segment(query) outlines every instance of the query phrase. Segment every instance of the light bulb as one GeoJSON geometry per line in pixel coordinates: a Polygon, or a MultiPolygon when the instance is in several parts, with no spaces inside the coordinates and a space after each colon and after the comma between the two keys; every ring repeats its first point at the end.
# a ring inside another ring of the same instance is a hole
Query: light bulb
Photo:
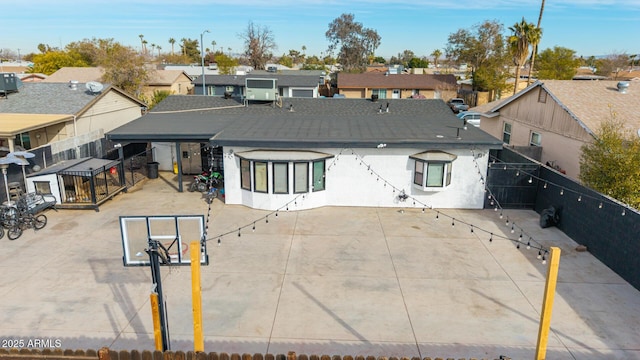
{"type": "Polygon", "coordinates": [[[581,195],[580,195],[577,200],[579,202],[581,202],[582,198],[581,195]]]}

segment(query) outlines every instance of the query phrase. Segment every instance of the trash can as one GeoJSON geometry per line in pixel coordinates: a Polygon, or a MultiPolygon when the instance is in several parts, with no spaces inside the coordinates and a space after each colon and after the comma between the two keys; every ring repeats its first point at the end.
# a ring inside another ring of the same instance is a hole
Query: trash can
{"type": "Polygon", "coordinates": [[[158,167],[159,163],[157,162],[149,162],[148,164],[147,162],[148,172],[148,178],[151,179],[157,179],[158,177],[158,167]]]}

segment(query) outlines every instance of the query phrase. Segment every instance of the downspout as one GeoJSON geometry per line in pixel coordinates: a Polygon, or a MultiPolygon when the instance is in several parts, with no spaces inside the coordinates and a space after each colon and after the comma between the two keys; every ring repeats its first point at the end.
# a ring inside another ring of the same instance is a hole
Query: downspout
{"type": "Polygon", "coordinates": [[[77,136],[78,136],[77,125],[77,117],[75,114],[71,116],[73,116],[74,136],[75,139],[74,142],[76,149],[76,158],[80,158],[80,148],[78,145],[78,140],[79,140],[77,136]]]}

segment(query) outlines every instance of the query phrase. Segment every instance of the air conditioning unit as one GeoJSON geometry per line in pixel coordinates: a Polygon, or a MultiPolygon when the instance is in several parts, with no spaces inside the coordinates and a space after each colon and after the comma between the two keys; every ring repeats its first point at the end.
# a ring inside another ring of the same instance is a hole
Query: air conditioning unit
{"type": "Polygon", "coordinates": [[[267,101],[275,101],[278,93],[277,83],[277,79],[257,78],[246,78],[245,83],[246,99],[250,100],[267,101]]]}
{"type": "Polygon", "coordinates": [[[0,73],[0,92],[5,94],[18,91],[18,84],[19,80],[14,73],[0,73]]]}

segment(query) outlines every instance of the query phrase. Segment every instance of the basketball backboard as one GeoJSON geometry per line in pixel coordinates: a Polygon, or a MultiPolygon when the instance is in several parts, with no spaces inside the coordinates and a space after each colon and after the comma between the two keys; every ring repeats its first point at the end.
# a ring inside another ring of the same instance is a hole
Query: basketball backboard
{"type": "Polygon", "coordinates": [[[190,243],[197,240],[200,244],[201,254],[200,261],[202,265],[208,265],[208,256],[206,250],[206,243],[203,239],[204,229],[204,216],[200,215],[155,215],[151,216],[120,216],[120,225],[123,249],[123,260],[124,266],[150,266],[149,256],[145,250],[149,249],[149,240],[155,240],[167,250],[169,263],[163,265],[190,265],[191,261],[189,250],[190,243]]]}

